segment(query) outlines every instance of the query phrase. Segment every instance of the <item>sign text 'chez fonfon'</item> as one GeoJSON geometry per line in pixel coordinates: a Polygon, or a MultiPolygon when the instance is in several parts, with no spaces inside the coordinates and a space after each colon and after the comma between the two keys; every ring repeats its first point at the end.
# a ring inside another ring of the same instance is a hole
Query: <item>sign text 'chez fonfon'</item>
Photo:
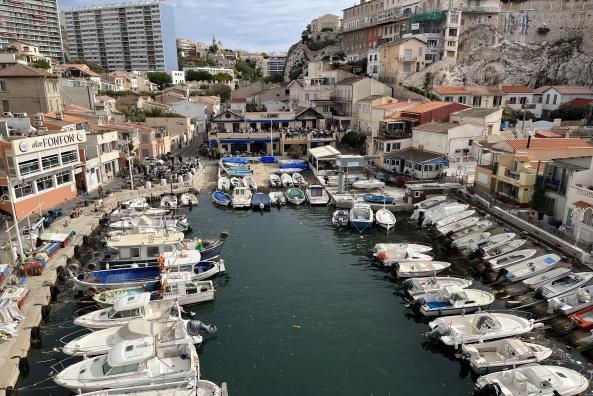
{"type": "Polygon", "coordinates": [[[86,135],[85,131],[74,131],[70,132],[51,134],[27,138],[13,142],[13,145],[16,152],[21,154],[42,151],[48,149],[71,145],[81,143],[86,141],[86,135]]]}

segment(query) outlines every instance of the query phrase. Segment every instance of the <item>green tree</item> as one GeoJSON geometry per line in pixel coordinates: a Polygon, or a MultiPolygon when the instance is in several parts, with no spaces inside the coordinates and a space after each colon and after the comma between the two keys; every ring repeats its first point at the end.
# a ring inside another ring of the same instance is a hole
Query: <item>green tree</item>
{"type": "Polygon", "coordinates": [[[291,145],[290,149],[288,151],[288,155],[294,159],[298,159],[302,157],[303,153],[303,149],[301,145],[291,145]]]}
{"type": "Polygon", "coordinates": [[[158,85],[159,86],[159,90],[161,90],[165,89],[168,85],[172,84],[172,76],[165,72],[160,72],[156,71],[158,72],[151,72],[147,73],[147,76],[149,80],[153,83],[158,85]]]}
{"type": "Polygon", "coordinates": [[[233,77],[230,75],[226,73],[217,73],[212,76],[212,77],[214,81],[223,82],[229,82],[233,80],[233,77]]]}
{"type": "Polygon", "coordinates": [[[218,96],[220,97],[222,102],[228,102],[231,96],[231,89],[228,85],[221,83],[217,83],[212,85],[211,85],[208,91],[208,94],[212,96],[218,96]]]}
{"type": "Polygon", "coordinates": [[[163,113],[161,109],[157,108],[154,108],[150,109],[144,110],[144,115],[147,117],[159,117],[163,116],[163,113]]]}
{"type": "Polygon", "coordinates": [[[82,58],[76,58],[78,59],[73,59],[72,58],[71,63],[80,64],[84,64],[88,66],[92,71],[99,74],[104,73],[105,73],[105,69],[100,65],[82,58]]]}
{"type": "Polygon", "coordinates": [[[254,63],[247,60],[238,60],[235,65],[236,72],[240,75],[243,80],[255,81],[261,78],[261,72],[256,68],[254,63]]]}
{"type": "Polygon", "coordinates": [[[210,47],[209,45],[208,52],[213,53],[213,54],[218,52],[220,48],[219,47],[217,44],[212,44],[210,47]]]}
{"type": "Polygon", "coordinates": [[[365,147],[366,141],[366,135],[363,133],[352,131],[347,133],[343,136],[341,140],[341,144],[343,144],[353,149],[361,150],[365,147]]]}
{"type": "Polygon", "coordinates": [[[591,113],[591,105],[580,106],[566,105],[550,113],[550,118],[552,119],[559,118],[563,120],[580,120],[588,118],[591,113]]]}
{"type": "Polygon", "coordinates": [[[274,73],[264,79],[266,83],[267,82],[274,83],[279,83],[283,81],[284,79],[282,74],[280,73],[274,73]]]}
{"type": "Polygon", "coordinates": [[[424,74],[426,75],[425,76],[423,84],[423,91],[426,93],[430,93],[432,90],[434,82],[434,75],[432,72],[428,72],[424,74]]]}
{"type": "Polygon", "coordinates": [[[186,80],[189,81],[212,81],[213,79],[213,75],[206,71],[196,71],[190,70],[186,72],[186,80]]]}
{"type": "Polygon", "coordinates": [[[30,67],[31,66],[35,68],[47,70],[51,68],[51,67],[50,63],[46,60],[42,59],[38,59],[40,60],[36,60],[30,63],[30,67]]]}

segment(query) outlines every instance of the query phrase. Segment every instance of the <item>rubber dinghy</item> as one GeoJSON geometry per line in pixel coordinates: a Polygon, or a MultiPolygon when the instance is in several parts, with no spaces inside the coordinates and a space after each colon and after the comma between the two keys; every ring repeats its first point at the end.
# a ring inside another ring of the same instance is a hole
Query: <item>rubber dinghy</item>
{"type": "Polygon", "coordinates": [[[232,200],[231,196],[221,191],[215,191],[212,195],[212,201],[217,205],[221,206],[225,206],[225,207],[230,205],[232,200]]]}

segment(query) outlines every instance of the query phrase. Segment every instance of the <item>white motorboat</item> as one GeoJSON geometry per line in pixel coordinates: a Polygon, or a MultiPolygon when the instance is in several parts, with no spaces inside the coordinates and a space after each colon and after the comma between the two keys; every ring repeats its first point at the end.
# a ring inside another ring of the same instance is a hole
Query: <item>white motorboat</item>
{"type": "Polygon", "coordinates": [[[388,231],[392,229],[396,224],[396,220],[395,216],[392,212],[385,208],[381,208],[375,212],[375,220],[378,226],[382,227],[388,231]]]}
{"type": "Polygon", "coordinates": [[[333,226],[336,226],[345,227],[348,225],[349,221],[349,211],[346,209],[339,209],[335,211],[334,211],[332,215],[332,222],[333,226]]]}
{"type": "Polygon", "coordinates": [[[511,232],[509,233],[503,233],[490,236],[485,242],[478,245],[469,246],[464,249],[469,253],[476,253],[481,254],[481,250],[482,251],[505,244],[515,238],[516,234],[511,232]]]}
{"type": "Polygon", "coordinates": [[[179,218],[162,219],[144,216],[124,218],[118,221],[110,222],[108,226],[112,229],[117,230],[151,229],[157,230],[166,228],[171,231],[177,231],[184,232],[189,229],[189,224],[186,218],[179,218]]]}
{"type": "Polygon", "coordinates": [[[536,289],[536,296],[548,300],[554,297],[561,296],[581,287],[588,283],[593,277],[593,272],[582,272],[578,273],[570,273],[561,278],[559,278],[541,286],[536,289]]]}
{"type": "Polygon", "coordinates": [[[230,183],[233,188],[242,187],[243,187],[243,183],[242,179],[241,179],[237,177],[233,177],[230,179],[230,183]]]}
{"type": "Polygon", "coordinates": [[[452,245],[454,247],[462,250],[468,248],[475,247],[487,242],[491,236],[491,232],[477,232],[479,233],[470,234],[453,240],[452,245]]]}
{"type": "Polygon", "coordinates": [[[424,262],[433,261],[433,257],[422,253],[414,252],[397,252],[399,253],[385,252],[387,253],[376,257],[380,260],[385,267],[389,267],[394,266],[400,263],[415,262],[424,262]]]}
{"type": "Polygon", "coordinates": [[[453,286],[444,288],[440,291],[414,296],[414,301],[413,306],[418,306],[421,313],[425,316],[439,316],[446,315],[465,314],[486,308],[495,300],[494,295],[488,292],[476,289],[465,289],[453,286]]]}
{"type": "Polygon", "coordinates": [[[166,396],[215,396],[228,395],[226,383],[222,383],[221,387],[210,381],[200,379],[196,381],[193,379],[188,381],[170,382],[171,383],[149,385],[137,386],[113,389],[109,389],[81,394],[81,396],[166,396]]]}
{"type": "Polygon", "coordinates": [[[525,364],[538,363],[550,357],[553,351],[552,349],[537,344],[527,343],[518,338],[509,338],[507,339],[497,340],[484,343],[470,344],[464,344],[461,348],[463,359],[467,360],[474,372],[481,375],[490,372],[517,367],[525,364]]]}
{"type": "Polygon", "coordinates": [[[433,276],[442,271],[450,267],[451,263],[447,262],[435,261],[413,261],[407,262],[398,263],[396,267],[396,274],[398,278],[407,278],[422,277],[433,276]]]}
{"type": "MultiPolygon", "coordinates": [[[[67,343],[62,349],[65,354],[73,356],[95,356],[109,353],[110,349],[120,342],[148,337],[152,337],[157,338],[159,344],[171,344],[188,343],[199,344],[203,341],[200,332],[202,323],[198,321],[180,320],[150,321],[139,319],[134,319],[122,326],[103,329],[95,331],[81,336],[67,343]]],[[[210,325],[211,331],[215,331],[215,327],[210,325]]]]}
{"type": "Polygon", "coordinates": [[[487,261],[491,269],[496,271],[497,270],[514,264],[528,259],[532,257],[537,253],[537,249],[527,249],[523,250],[515,251],[491,259],[487,261]]]}
{"type": "Polygon", "coordinates": [[[453,240],[458,239],[471,234],[482,232],[486,231],[494,227],[494,225],[491,221],[487,220],[482,220],[474,225],[460,231],[455,232],[448,237],[453,240]]]}
{"type": "Polygon", "coordinates": [[[450,203],[444,203],[446,204],[439,205],[425,212],[422,221],[422,226],[427,226],[444,218],[451,215],[465,211],[469,206],[468,204],[450,203]]]}
{"type": "Polygon", "coordinates": [[[232,198],[232,208],[250,208],[251,206],[252,193],[250,189],[245,187],[237,187],[233,189],[232,198]]]}
{"type": "Polygon", "coordinates": [[[359,180],[355,181],[352,183],[352,187],[356,189],[366,190],[381,189],[385,187],[385,183],[379,180],[375,179],[369,179],[365,180],[359,180]]]}
{"type": "Polygon", "coordinates": [[[374,220],[374,214],[370,204],[362,202],[355,202],[353,206],[349,213],[349,221],[351,226],[360,232],[372,227],[374,220]]]}
{"type": "Polygon", "coordinates": [[[484,248],[483,251],[482,259],[487,261],[508,253],[520,248],[528,241],[525,239],[515,239],[501,245],[495,246],[488,248],[484,248]]]}
{"type": "Polygon", "coordinates": [[[477,217],[472,217],[467,217],[459,221],[454,222],[448,225],[436,229],[441,235],[445,236],[466,229],[476,224],[481,220],[477,217]]]}
{"type": "Polygon", "coordinates": [[[588,286],[580,287],[570,293],[563,296],[551,298],[548,302],[548,309],[549,313],[558,312],[567,315],[580,311],[593,306],[593,299],[592,295],[593,291],[593,284],[588,286]]]}
{"type": "Polygon", "coordinates": [[[433,207],[442,203],[446,200],[446,196],[442,195],[440,196],[435,196],[414,204],[414,209],[428,209],[433,207]]]}
{"type": "Polygon", "coordinates": [[[243,179],[243,183],[244,187],[248,188],[253,191],[257,191],[257,185],[256,181],[254,177],[249,175],[250,176],[245,176],[243,179]]]}
{"type": "Polygon", "coordinates": [[[283,192],[281,191],[273,191],[268,194],[270,199],[271,205],[276,205],[280,206],[282,205],[286,205],[286,198],[283,192]]]}
{"type": "Polygon", "coordinates": [[[174,209],[178,208],[178,200],[176,196],[172,195],[166,195],[161,198],[160,205],[161,208],[172,209],[174,209]]]}
{"type": "Polygon", "coordinates": [[[119,221],[125,219],[134,217],[145,216],[151,218],[162,218],[170,213],[170,211],[166,209],[155,208],[137,209],[123,209],[119,208],[121,209],[116,209],[110,214],[109,219],[112,222],[119,221]]]}
{"type": "Polygon", "coordinates": [[[571,269],[560,267],[559,268],[555,268],[549,271],[533,277],[523,280],[522,283],[526,286],[532,289],[536,289],[539,287],[558,279],[562,278],[567,275],[571,273],[571,269]]]}
{"type": "Polygon", "coordinates": [[[468,279],[447,276],[445,277],[438,277],[434,277],[412,278],[408,279],[404,282],[404,286],[407,290],[407,293],[412,297],[422,294],[427,294],[440,291],[447,287],[451,287],[466,288],[472,285],[472,280],[468,279]]]}
{"type": "Polygon", "coordinates": [[[534,321],[529,319],[510,314],[489,312],[480,312],[474,314],[450,316],[439,318],[429,323],[431,329],[430,336],[437,337],[446,345],[458,347],[456,346],[469,343],[483,342],[489,340],[511,337],[526,333],[532,330],[534,326],[534,321]]]}
{"type": "Polygon", "coordinates": [[[568,368],[557,366],[532,364],[519,367],[504,371],[488,374],[478,378],[476,382],[476,390],[482,392],[491,392],[487,394],[502,396],[541,396],[556,396],[560,395],[565,396],[578,395],[584,392],[589,386],[589,381],[582,375],[576,371],[568,368]]]}
{"type": "Polygon", "coordinates": [[[373,250],[375,257],[382,252],[411,252],[426,253],[432,251],[433,247],[427,245],[410,243],[406,242],[400,243],[379,243],[374,246],[373,250]]]}
{"type": "Polygon", "coordinates": [[[518,263],[508,266],[503,269],[506,278],[512,282],[514,282],[537,276],[550,270],[561,261],[561,257],[556,254],[548,254],[542,256],[522,261],[518,263]]]}
{"type": "Polygon", "coordinates": [[[296,172],[297,173],[293,173],[292,176],[293,184],[296,186],[301,186],[305,184],[305,180],[303,176],[300,173],[296,172]]]}
{"type": "Polygon", "coordinates": [[[282,185],[281,177],[275,174],[270,174],[269,178],[270,186],[270,187],[277,188],[281,187],[282,185]]]}
{"type": "Polygon", "coordinates": [[[282,187],[286,188],[290,188],[294,186],[294,183],[292,178],[289,174],[285,173],[281,175],[281,179],[282,187]]]}
{"type": "Polygon", "coordinates": [[[110,237],[107,241],[107,251],[100,263],[102,267],[116,268],[129,267],[134,264],[139,265],[155,264],[162,253],[181,249],[181,246],[185,236],[182,232],[171,232],[161,229],[155,232],[149,233],[137,233],[129,232],[123,235],[115,235],[110,237]]]}
{"type": "Polygon", "coordinates": [[[229,191],[230,189],[231,184],[229,179],[226,177],[222,176],[220,177],[219,177],[217,185],[219,191],[229,191]]]}
{"type": "Polygon", "coordinates": [[[115,345],[111,348],[108,354],[81,361],[70,366],[55,376],[54,381],[59,385],[77,392],[147,385],[180,381],[185,381],[195,378],[199,378],[199,359],[193,343],[189,343],[167,346],[159,346],[152,336],[131,340],[126,340],[115,345]]]}
{"type": "Polygon", "coordinates": [[[330,202],[330,198],[325,189],[325,188],[320,185],[312,185],[307,188],[305,192],[306,198],[310,205],[326,205],[330,202]]]}
{"type": "Polygon", "coordinates": [[[435,203],[434,205],[422,208],[422,207],[415,208],[415,209],[410,217],[411,220],[418,220],[424,217],[426,213],[430,212],[428,211],[433,211],[440,207],[442,208],[443,207],[449,203],[450,205],[451,203],[452,202],[447,202],[446,199],[435,203]]]}
{"type": "Polygon", "coordinates": [[[146,198],[135,198],[121,203],[121,208],[124,209],[132,209],[136,210],[148,208],[149,204],[146,202],[146,198]]]}
{"type": "Polygon", "coordinates": [[[198,204],[198,200],[196,196],[194,194],[190,193],[183,193],[180,197],[180,205],[183,206],[197,206],[198,204]]]}
{"type": "Polygon", "coordinates": [[[144,293],[125,297],[115,302],[115,306],[94,311],[76,318],[74,324],[80,326],[93,329],[99,329],[122,326],[134,319],[142,319],[150,321],[175,319],[180,316],[176,302],[171,300],[150,301],[150,293],[144,293]]]}
{"type": "Polygon", "coordinates": [[[445,217],[437,221],[432,223],[436,228],[441,228],[451,224],[454,224],[475,214],[475,210],[464,210],[466,211],[459,212],[445,217]]]}

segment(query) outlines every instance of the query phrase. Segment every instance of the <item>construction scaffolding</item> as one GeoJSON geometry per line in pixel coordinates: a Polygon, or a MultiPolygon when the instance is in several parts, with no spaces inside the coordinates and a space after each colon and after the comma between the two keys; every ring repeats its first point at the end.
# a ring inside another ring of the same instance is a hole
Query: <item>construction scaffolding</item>
{"type": "Polygon", "coordinates": [[[429,22],[440,22],[445,21],[447,16],[446,11],[438,10],[434,10],[425,12],[417,13],[412,13],[412,23],[416,23],[428,21],[429,22]]]}

